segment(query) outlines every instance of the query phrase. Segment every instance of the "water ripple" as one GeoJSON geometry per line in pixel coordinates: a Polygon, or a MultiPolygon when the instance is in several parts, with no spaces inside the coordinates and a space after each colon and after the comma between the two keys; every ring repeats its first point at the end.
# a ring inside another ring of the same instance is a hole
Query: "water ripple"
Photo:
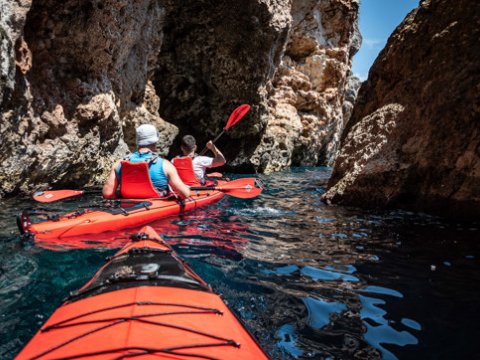
{"type": "Polygon", "coordinates": [[[330,316],[333,314],[339,314],[347,309],[346,305],[338,302],[331,302],[319,299],[309,297],[303,299],[308,311],[308,325],[315,329],[320,329],[329,324],[330,322],[330,316]]]}
{"type": "MultiPolygon", "coordinates": [[[[478,326],[480,319],[474,310],[480,300],[480,263],[479,224],[449,223],[433,216],[402,211],[373,211],[338,206],[330,207],[321,202],[320,196],[330,173],[329,168],[298,168],[263,177],[269,186],[259,198],[246,200],[225,197],[221,202],[178,217],[156,221],[152,225],[223,298],[273,359],[349,359],[472,358],[478,351],[476,342],[480,334],[478,326]]],[[[0,358],[11,359],[71,291],[83,285],[104,262],[104,258],[127,241],[131,230],[88,237],[77,242],[28,243],[22,246],[15,229],[14,215],[23,208],[34,205],[30,199],[6,200],[0,208],[0,327],[0,358]]],[[[99,199],[84,197],[47,206],[70,210],[99,199]]]]}
{"type": "Polygon", "coordinates": [[[359,280],[357,277],[349,275],[342,274],[342,273],[315,268],[310,266],[307,266],[302,268],[301,272],[303,275],[311,277],[314,281],[324,280],[322,281],[340,280],[350,282],[358,282],[359,280]]]}

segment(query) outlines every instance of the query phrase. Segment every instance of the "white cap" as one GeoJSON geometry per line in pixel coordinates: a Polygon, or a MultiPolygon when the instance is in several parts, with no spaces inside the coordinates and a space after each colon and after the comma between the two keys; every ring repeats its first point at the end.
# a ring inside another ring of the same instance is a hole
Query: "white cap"
{"type": "Polygon", "coordinates": [[[136,128],[136,138],[137,146],[145,146],[158,143],[159,138],[158,133],[156,129],[153,125],[149,124],[143,124],[136,128]]]}

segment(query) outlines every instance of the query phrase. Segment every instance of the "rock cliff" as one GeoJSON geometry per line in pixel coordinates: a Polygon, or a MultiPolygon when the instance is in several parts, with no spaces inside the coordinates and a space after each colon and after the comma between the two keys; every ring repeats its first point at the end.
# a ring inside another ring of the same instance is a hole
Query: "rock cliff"
{"type": "Polygon", "coordinates": [[[315,165],[330,161],[335,153],[344,118],[342,109],[351,66],[351,58],[360,47],[361,38],[357,28],[358,0],[292,0],[230,2],[192,1],[170,4],[164,30],[165,44],[160,55],[160,66],[155,82],[162,100],[161,114],[180,128],[182,133],[192,133],[203,142],[209,139],[225,125],[226,117],[234,108],[233,104],[248,103],[254,105],[247,118],[232,130],[231,134],[220,142],[229,160],[229,166],[235,170],[268,172],[280,170],[291,165],[315,165]]]}
{"type": "Polygon", "coordinates": [[[149,96],[148,80],[162,43],[161,29],[164,10],[157,1],[57,1],[53,0],[37,1],[16,0],[3,5],[1,25],[8,49],[14,46],[14,52],[2,52],[2,74],[7,74],[1,111],[0,132],[1,137],[0,160],[0,194],[28,191],[33,187],[50,186],[77,186],[101,182],[114,160],[124,154],[127,149],[124,139],[134,126],[133,121],[149,121],[174,133],[173,125],[167,124],[159,117],[153,96],[149,96]],[[16,62],[16,71],[12,71],[8,66],[12,61],[16,62]]]}
{"type": "Polygon", "coordinates": [[[331,203],[378,207],[393,206],[443,214],[448,216],[480,218],[480,41],[480,7],[478,3],[467,0],[423,0],[419,7],[410,13],[392,35],[370,71],[368,79],[361,87],[353,113],[342,136],[342,144],[324,200],[331,203]]]}
{"type": "Polygon", "coordinates": [[[293,164],[312,165],[329,161],[335,152],[339,130],[343,127],[344,101],[352,56],[359,47],[360,39],[357,28],[358,0],[251,0],[241,1],[187,0],[180,2],[169,0],[88,0],[80,2],[71,0],[14,0],[1,3],[0,32],[0,196],[45,187],[81,186],[101,183],[113,162],[134,148],[134,127],[140,123],[153,123],[161,130],[160,152],[164,155],[177,153],[176,142],[181,134],[191,133],[204,143],[223,127],[230,112],[241,103],[251,103],[252,111],[220,142],[229,160],[230,169],[241,171],[275,171],[293,164]]]}
{"type": "MultiPolygon", "coordinates": [[[[163,117],[180,128],[180,136],[189,133],[195,136],[199,143],[205,143],[223,128],[229,115],[235,107],[243,103],[252,104],[252,109],[247,116],[232,129],[219,143],[228,160],[231,168],[252,172],[254,168],[250,158],[261,138],[265,126],[269,119],[267,109],[267,85],[275,73],[283,53],[291,24],[290,0],[257,0],[235,1],[187,0],[182,2],[170,1],[167,5],[167,14],[164,29],[164,45],[159,56],[159,66],[153,81],[161,99],[161,113],[163,117]]],[[[176,144],[172,147],[171,155],[179,154],[176,144]]]]}
{"type": "Polygon", "coordinates": [[[267,99],[267,125],[260,143],[251,160],[259,170],[267,172],[280,170],[291,165],[315,165],[331,163],[336,154],[340,134],[344,125],[343,107],[349,83],[351,59],[361,46],[361,37],[357,26],[359,1],[341,0],[331,0],[319,1],[297,0],[292,3],[292,26],[284,55],[268,90],[267,99]]]}

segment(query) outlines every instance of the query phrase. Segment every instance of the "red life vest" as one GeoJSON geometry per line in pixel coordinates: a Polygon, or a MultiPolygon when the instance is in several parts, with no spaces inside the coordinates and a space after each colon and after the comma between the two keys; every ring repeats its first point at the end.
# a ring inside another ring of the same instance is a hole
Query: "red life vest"
{"type": "Polygon", "coordinates": [[[190,156],[184,157],[177,157],[171,160],[176,169],[181,180],[188,186],[202,186],[202,184],[197,178],[193,168],[193,162],[190,156]]]}
{"type": "Polygon", "coordinates": [[[128,199],[136,198],[141,199],[162,197],[155,189],[150,178],[148,164],[147,162],[138,162],[134,163],[124,160],[121,162],[121,166],[120,173],[121,171],[120,193],[121,197],[128,199]]]}

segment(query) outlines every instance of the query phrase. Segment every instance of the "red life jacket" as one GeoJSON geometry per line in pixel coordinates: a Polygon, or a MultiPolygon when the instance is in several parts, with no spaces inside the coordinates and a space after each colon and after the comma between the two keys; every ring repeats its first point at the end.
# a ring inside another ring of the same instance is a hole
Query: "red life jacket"
{"type": "Polygon", "coordinates": [[[176,169],[181,180],[188,186],[202,186],[202,184],[197,178],[193,168],[193,164],[192,159],[189,155],[185,157],[177,157],[171,160],[176,169]]]}
{"type": "Polygon", "coordinates": [[[150,178],[148,164],[147,162],[138,162],[134,163],[124,160],[121,162],[121,166],[120,173],[121,171],[120,194],[122,198],[130,199],[134,198],[138,199],[155,198],[162,197],[155,189],[150,178]]]}

